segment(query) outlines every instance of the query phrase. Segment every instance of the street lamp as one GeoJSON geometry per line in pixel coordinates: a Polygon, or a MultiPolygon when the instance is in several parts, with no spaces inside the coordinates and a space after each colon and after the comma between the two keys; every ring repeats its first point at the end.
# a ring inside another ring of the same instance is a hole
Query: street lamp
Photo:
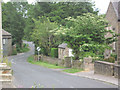
{"type": "Polygon", "coordinates": [[[2,0],[0,0],[0,59],[2,63],[3,61],[3,51],[2,38],[2,0]]]}

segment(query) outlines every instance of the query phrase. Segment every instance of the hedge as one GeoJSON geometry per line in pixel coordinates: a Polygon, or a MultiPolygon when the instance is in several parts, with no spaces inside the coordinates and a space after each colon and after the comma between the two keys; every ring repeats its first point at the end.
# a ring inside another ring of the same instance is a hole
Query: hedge
{"type": "Polygon", "coordinates": [[[58,58],[58,48],[51,48],[51,54],[50,52],[51,56],[51,57],[56,58],[58,58]]]}

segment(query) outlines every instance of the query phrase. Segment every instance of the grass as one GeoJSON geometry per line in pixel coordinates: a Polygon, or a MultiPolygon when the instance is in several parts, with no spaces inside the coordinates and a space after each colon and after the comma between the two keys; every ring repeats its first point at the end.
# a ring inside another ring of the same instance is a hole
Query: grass
{"type": "Polygon", "coordinates": [[[24,47],[26,48],[22,48],[22,52],[28,52],[30,50],[29,47],[24,47]]]}
{"type": "MultiPolygon", "coordinates": [[[[66,67],[57,66],[53,64],[48,64],[50,63],[40,61],[36,62],[34,60],[33,56],[29,56],[31,57],[28,57],[27,61],[32,64],[40,65],[41,66],[53,69],[62,69],[66,67]]],[[[75,73],[83,71],[83,69],[79,69],[72,68],[68,69],[62,70],[64,72],[71,73],[75,73]]]]}
{"type": "Polygon", "coordinates": [[[23,43],[23,46],[21,47],[16,47],[17,53],[21,53],[28,52],[30,49],[28,44],[23,43]]]}
{"type": "Polygon", "coordinates": [[[50,64],[46,62],[40,62],[42,61],[35,62],[33,56],[29,56],[31,57],[27,57],[29,58],[27,59],[29,63],[38,65],[49,68],[54,69],[60,69],[64,68],[64,67],[53,65],[55,64],[50,64]]]}
{"type": "Polygon", "coordinates": [[[71,68],[72,69],[67,69],[63,70],[64,72],[71,73],[75,73],[83,71],[83,69],[79,69],[71,68]]]}

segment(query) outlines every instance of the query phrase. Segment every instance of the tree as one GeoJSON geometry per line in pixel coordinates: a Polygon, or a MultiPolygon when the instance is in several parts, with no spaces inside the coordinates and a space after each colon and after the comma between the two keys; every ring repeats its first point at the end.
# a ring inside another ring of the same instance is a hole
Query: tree
{"type": "Polygon", "coordinates": [[[47,50],[46,55],[49,55],[50,51],[50,50],[53,46],[54,48],[58,46],[61,42],[59,41],[61,41],[59,37],[57,35],[56,37],[53,35],[54,34],[49,31],[52,30],[53,30],[57,28],[59,26],[54,22],[50,22],[48,18],[46,17],[39,17],[39,19],[38,20],[34,19],[35,25],[35,27],[31,37],[32,37],[32,41],[34,41],[35,45],[40,47],[46,50],[46,52],[47,50]]]}
{"type": "MultiPolygon", "coordinates": [[[[37,20],[39,20],[39,17],[46,16],[44,17],[48,17],[51,22],[57,22],[60,26],[60,24],[65,26],[68,22],[64,19],[70,16],[73,17],[77,18],[76,17],[83,14],[84,13],[88,13],[88,12],[97,14],[97,11],[94,11],[93,8],[94,4],[91,2],[76,2],[78,3],[72,2],[57,2],[59,3],[53,2],[38,2],[36,3],[32,5],[33,4],[25,5],[27,6],[23,5],[22,4],[22,8],[24,6],[24,7],[22,11],[21,9],[17,9],[24,12],[27,7],[27,12],[25,20],[26,25],[25,23],[24,35],[25,33],[24,38],[27,40],[31,41],[31,35],[35,26],[35,24],[33,20],[31,19],[33,18],[37,20]]],[[[19,8],[20,6],[21,5],[17,5],[18,7],[19,8]]]]}
{"type": "Polygon", "coordinates": [[[62,34],[65,38],[65,42],[68,44],[69,48],[73,49],[74,59],[77,60],[84,55],[89,54],[89,56],[93,55],[93,54],[95,55],[100,54],[104,52],[105,48],[109,48],[109,49],[111,48],[107,45],[115,41],[116,40],[116,36],[117,36],[115,33],[110,30],[106,30],[105,27],[109,26],[108,25],[107,21],[102,17],[104,16],[100,16],[89,13],[86,14],[83,14],[83,16],[78,16],[76,19],[71,17],[70,17],[66,19],[70,22],[65,26],[67,27],[62,27],[57,30],[56,30],[55,34],[57,35],[62,34]],[[106,33],[110,32],[113,36],[109,38],[105,38],[106,33]]]}
{"type": "Polygon", "coordinates": [[[3,21],[2,19],[3,23],[3,29],[4,29],[10,33],[12,34],[12,40],[13,44],[18,44],[21,48],[22,44],[22,39],[24,35],[24,30],[25,24],[24,23],[24,19],[20,13],[16,10],[16,8],[13,3],[7,2],[9,3],[3,3],[2,7],[3,9],[2,8],[3,12],[2,10],[3,18],[2,16],[3,21]]]}

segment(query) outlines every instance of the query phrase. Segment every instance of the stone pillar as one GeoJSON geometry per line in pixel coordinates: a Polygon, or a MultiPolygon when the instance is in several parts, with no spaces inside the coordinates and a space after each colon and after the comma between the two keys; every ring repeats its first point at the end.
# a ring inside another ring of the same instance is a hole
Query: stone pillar
{"type": "Polygon", "coordinates": [[[70,68],[71,68],[71,57],[65,57],[64,64],[65,67],[70,68]]]}

